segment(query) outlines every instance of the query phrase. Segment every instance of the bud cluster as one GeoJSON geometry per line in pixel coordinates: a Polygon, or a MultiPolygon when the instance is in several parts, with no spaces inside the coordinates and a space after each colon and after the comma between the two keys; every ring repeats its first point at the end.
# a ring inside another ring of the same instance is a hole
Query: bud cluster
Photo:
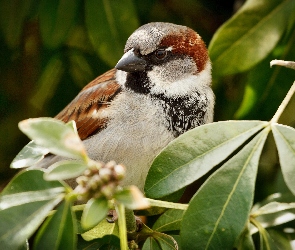
{"type": "Polygon", "coordinates": [[[98,198],[102,196],[106,197],[109,201],[113,196],[116,191],[119,184],[119,181],[123,179],[125,175],[125,167],[122,165],[117,165],[115,161],[111,161],[105,164],[101,162],[94,162],[93,160],[87,170],[85,170],[84,174],[76,179],[78,185],[75,190],[78,195],[78,200],[88,200],[91,198],[98,198]]]}

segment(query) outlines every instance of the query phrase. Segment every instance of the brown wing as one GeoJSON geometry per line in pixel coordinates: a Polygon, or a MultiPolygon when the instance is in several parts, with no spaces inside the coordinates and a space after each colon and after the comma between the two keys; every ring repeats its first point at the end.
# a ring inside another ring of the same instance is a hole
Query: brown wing
{"type": "Polygon", "coordinates": [[[95,79],[83,88],[82,90],[73,101],[66,106],[55,118],[59,119],[65,122],[72,120],[76,122],[78,132],[81,139],[83,140],[90,136],[94,134],[105,127],[107,120],[105,113],[106,109],[111,101],[121,90],[120,85],[116,82],[115,77],[115,69],[113,69],[100,76],[95,79]]]}

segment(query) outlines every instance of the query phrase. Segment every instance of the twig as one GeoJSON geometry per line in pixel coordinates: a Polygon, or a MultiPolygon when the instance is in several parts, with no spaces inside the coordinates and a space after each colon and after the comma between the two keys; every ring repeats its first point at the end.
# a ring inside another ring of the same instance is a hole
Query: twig
{"type": "Polygon", "coordinates": [[[125,207],[122,203],[118,203],[115,205],[118,216],[119,233],[120,241],[120,249],[123,250],[128,250],[127,237],[126,223],[125,212],[125,207]]]}
{"type": "Polygon", "coordinates": [[[150,198],[145,198],[150,204],[151,206],[158,207],[170,208],[175,209],[186,210],[188,208],[188,204],[174,203],[165,201],[149,199],[150,198]]]}
{"type": "Polygon", "coordinates": [[[295,70],[295,62],[291,61],[277,60],[272,60],[270,63],[270,67],[272,67],[274,65],[282,66],[293,69],[295,70]]]}
{"type": "MultiPolygon", "coordinates": [[[[295,80],[294,82],[289,90],[287,94],[274,115],[270,122],[273,123],[277,123],[281,115],[285,109],[292,97],[295,91],[295,80]]],[[[270,63],[271,68],[274,65],[284,66],[293,69],[295,69],[295,62],[290,61],[276,60],[272,60],[270,63]]]]}
{"type": "Polygon", "coordinates": [[[275,114],[271,120],[270,122],[273,123],[277,123],[278,121],[278,120],[286,107],[293,95],[295,91],[295,80],[292,85],[284,99],[277,110],[275,114]]]}

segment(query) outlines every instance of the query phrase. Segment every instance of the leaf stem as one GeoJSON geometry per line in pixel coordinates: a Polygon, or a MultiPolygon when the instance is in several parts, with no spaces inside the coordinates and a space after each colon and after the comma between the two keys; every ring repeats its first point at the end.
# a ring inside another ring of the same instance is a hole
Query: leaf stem
{"type": "Polygon", "coordinates": [[[125,207],[122,203],[118,203],[115,205],[118,216],[119,233],[120,241],[120,249],[123,250],[128,250],[127,237],[126,223],[125,212],[125,207]]]}
{"type": "MultiPolygon", "coordinates": [[[[266,247],[266,249],[271,249],[269,245],[268,239],[267,236],[267,232],[263,226],[255,219],[252,217],[250,217],[250,222],[257,228],[259,232],[262,237],[263,238],[260,240],[264,240],[266,247]]],[[[263,242],[260,242],[260,245],[263,245],[263,242]]]]}
{"type": "Polygon", "coordinates": [[[186,210],[188,208],[188,204],[175,203],[171,202],[164,201],[158,200],[148,199],[150,198],[145,198],[145,200],[147,200],[150,204],[151,206],[158,207],[170,208],[175,209],[186,210]]]}
{"type": "Polygon", "coordinates": [[[278,109],[273,117],[270,122],[271,123],[277,123],[279,119],[286,107],[293,95],[295,91],[295,80],[292,85],[284,99],[280,105],[278,109]]]}
{"type": "Polygon", "coordinates": [[[277,60],[272,60],[270,63],[271,68],[273,65],[277,65],[282,66],[293,69],[295,70],[295,62],[291,61],[277,60]]]}

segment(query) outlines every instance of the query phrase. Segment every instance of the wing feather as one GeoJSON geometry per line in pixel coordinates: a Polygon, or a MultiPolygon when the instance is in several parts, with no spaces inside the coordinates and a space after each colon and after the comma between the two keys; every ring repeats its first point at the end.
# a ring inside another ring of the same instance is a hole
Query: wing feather
{"type": "Polygon", "coordinates": [[[120,85],[116,82],[115,75],[115,69],[113,69],[100,76],[95,79],[83,88],[73,101],[66,106],[56,117],[56,118],[66,122],[73,120],[76,122],[78,132],[81,139],[83,140],[96,133],[105,127],[108,120],[107,109],[115,96],[120,93],[121,89],[120,85]]]}

